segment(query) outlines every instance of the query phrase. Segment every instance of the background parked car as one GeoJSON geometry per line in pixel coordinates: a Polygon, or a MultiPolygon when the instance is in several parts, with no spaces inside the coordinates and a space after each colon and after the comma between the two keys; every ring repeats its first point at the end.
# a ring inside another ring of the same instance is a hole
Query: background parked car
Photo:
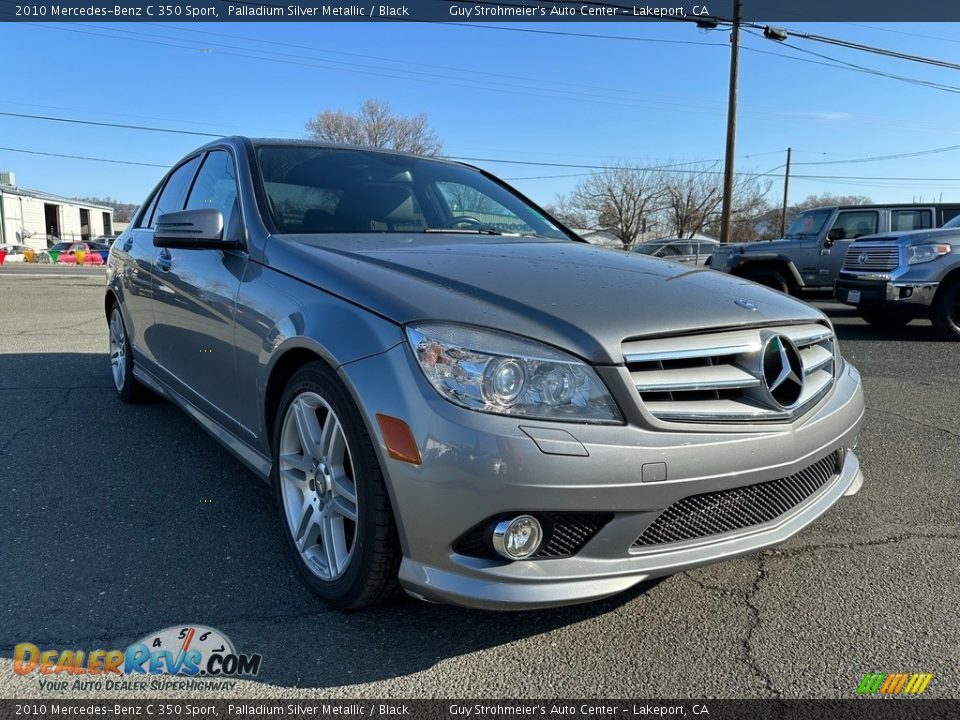
{"type": "Polygon", "coordinates": [[[28,246],[20,244],[12,244],[0,246],[0,264],[9,263],[19,263],[24,262],[26,257],[32,249],[28,246]]]}
{"type": "Polygon", "coordinates": [[[81,253],[79,263],[99,265],[103,264],[109,252],[109,245],[95,241],[86,242],[60,242],[40,254],[37,261],[47,263],[52,262],[64,264],[78,264],[78,253],[81,253]]]}
{"type": "Polygon", "coordinates": [[[671,261],[689,263],[699,265],[705,265],[719,245],[719,241],[701,236],[693,238],[666,238],[645,242],[634,247],[631,251],[671,261]]]}

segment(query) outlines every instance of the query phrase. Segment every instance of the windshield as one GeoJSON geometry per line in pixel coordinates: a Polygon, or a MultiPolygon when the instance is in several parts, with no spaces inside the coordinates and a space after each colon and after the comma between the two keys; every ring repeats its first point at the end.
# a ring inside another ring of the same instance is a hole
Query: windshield
{"type": "Polygon", "coordinates": [[[61,252],[67,251],[72,243],[66,242],[62,242],[54,245],[49,249],[51,250],[61,252]]]}
{"type": "Polygon", "coordinates": [[[650,242],[637,245],[633,249],[634,252],[644,254],[652,254],[664,247],[664,243],[654,242],[650,242]]]}
{"type": "Polygon", "coordinates": [[[263,186],[269,201],[271,215],[280,233],[412,233],[449,232],[471,234],[536,235],[559,239],[571,239],[549,220],[514,194],[477,171],[461,166],[420,158],[357,150],[300,146],[261,146],[257,152],[263,186]]]}
{"type": "Polygon", "coordinates": [[[809,210],[800,213],[791,224],[785,236],[786,237],[797,237],[814,236],[819,234],[824,224],[832,214],[833,209],[823,209],[809,210]]]}
{"type": "Polygon", "coordinates": [[[960,228],[960,215],[958,215],[943,225],[942,228],[960,228]]]}

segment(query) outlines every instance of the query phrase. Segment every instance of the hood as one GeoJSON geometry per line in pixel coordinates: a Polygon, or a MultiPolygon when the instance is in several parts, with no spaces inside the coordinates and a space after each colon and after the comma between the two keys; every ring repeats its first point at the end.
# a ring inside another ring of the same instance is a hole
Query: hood
{"type": "Polygon", "coordinates": [[[939,241],[954,242],[960,237],[960,228],[937,228],[935,229],[880,233],[859,238],[854,242],[867,241],[891,241],[903,240],[905,245],[920,244],[939,241]]]}
{"type": "Polygon", "coordinates": [[[621,345],[624,339],[791,321],[819,321],[823,314],[802,302],[748,281],[714,271],[664,261],[638,254],[614,251],[575,242],[462,235],[367,234],[361,235],[272,236],[266,247],[267,264],[401,324],[427,320],[447,320],[500,329],[552,344],[596,364],[622,363],[621,345]],[[742,308],[735,300],[752,302],[756,310],[742,308]]]}

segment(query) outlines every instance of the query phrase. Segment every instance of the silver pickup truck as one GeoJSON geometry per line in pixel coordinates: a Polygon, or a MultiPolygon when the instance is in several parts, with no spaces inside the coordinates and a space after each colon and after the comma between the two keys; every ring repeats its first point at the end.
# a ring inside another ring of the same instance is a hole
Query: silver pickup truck
{"type": "Polygon", "coordinates": [[[937,228],[960,213],[960,205],[952,204],[868,205],[820,207],[801,212],[791,224],[783,239],[723,246],[714,253],[709,264],[713,269],[743,277],[786,293],[801,295],[807,290],[831,290],[837,278],[848,247],[856,238],[879,233],[904,232],[937,228]]]}
{"type": "Polygon", "coordinates": [[[929,317],[938,333],[947,339],[960,340],[960,215],[939,229],[900,233],[890,233],[866,237],[851,244],[835,287],[835,296],[841,302],[856,306],[859,315],[869,323],[884,327],[899,327],[918,317],[929,317]]]}

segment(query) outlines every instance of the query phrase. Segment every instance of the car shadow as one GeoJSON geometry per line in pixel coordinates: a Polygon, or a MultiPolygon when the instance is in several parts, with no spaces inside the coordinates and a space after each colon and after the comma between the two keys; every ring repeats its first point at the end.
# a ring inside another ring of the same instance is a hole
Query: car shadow
{"type": "Polygon", "coordinates": [[[113,391],[106,354],[53,353],[0,355],[0,507],[6,508],[0,535],[5,561],[0,564],[0,657],[12,657],[14,645],[28,641],[44,648],[123,648],[155,630],[191,622],[222,629],[242,652],[264,656],[259,681],[295,687],[329,687],[394,678],[429,668],[442,660],[517,641],[614,612],[657,584],[645,583],[624,594],[587,605],[519,613],[491,613],[401,599],[370,610],[347,613],[330,612],[304,587],[286,554],[282,529],[268,488],[178,409],[160,398],[130,406],[120,402],[113,391]]]}
{"type": "Polygon", "coordinates": [[[860,318],[855,308],[844,304],[831,303],[817,303],[817,307],[825,313],[833,321],[835,329],[840,340],[884,341],[931,342],[949,342],[938,336],[928,318],[916,318],[905,326],[886,328],[870,325],[860,318]]]}

